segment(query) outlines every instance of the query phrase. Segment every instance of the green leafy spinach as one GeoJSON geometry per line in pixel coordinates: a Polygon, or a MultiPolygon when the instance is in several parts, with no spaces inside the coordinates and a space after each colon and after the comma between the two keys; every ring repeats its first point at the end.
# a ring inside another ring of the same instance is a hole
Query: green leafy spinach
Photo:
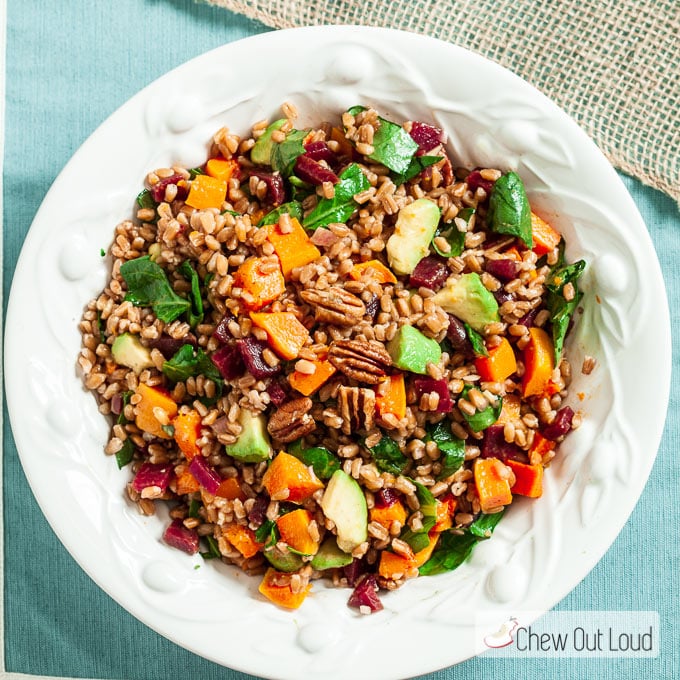
{"type": "MultiPolygon", "coordinates": [[[[462,414],[470,427],[475,432],[479,432],[487,428],[497,421],[502,409],[502,398],[499,396],[495,406],[491,405],[480,411],[476,411],[472,416],[465,413],[462,414]]],[[[471,388],[468,384],[463,390],[462,396],[466,397],[471,388]]]]}
{"type": "Polygon", "coordinates": [[[418,176],[424,170],[442,160],[443,156],[413,156],[408,167],[404,173],[392,173],[392,179],[395,185],[398,186],[418,176]]]}
{"type": "Polygon", "coordinates": [[[187,312],[187,321],[193,329],[202,322],[204,315],[204,308],[201,294],[200,281],[197,273],[187,259],[178,267],[178,271],[191,283],[190,298],[191,305],[187,312]]]}
{"type": "Polygon", "coordinates": [[[387,436],[383,436],[379,442],[374,446],[369,448],[377,467],[380,471],[400,475],[405,469],[408,463],[408,460],[394,440],[387,436]]]}
{"type": "MultiPolygon", "coordinates": [[[[456,257],[461,255],[465,246],[465,239],[466,233],[459,230],[454,222],[446,228],[440,227],[436,232],[431,245],[434,251],[438,254],[444,257],[456,257]],[[435,241],[438,237],[442,237],[449,243],[449,251],[444,251],[438,247],[435,241]]],[[[458,213],[457,218],[464,219],[467,223],[475,212],[475,208],[465,208],[458,213]]]]}
{"type": "Polygon", "coordinates": [[[179,382],[184,381],[193,376],[203,375],[207,378],[212,380],[220,386],[223,382],[222,377],[217,368],[208,355],[200,348],[194,349],[193,345],[184,344],[173,356],[170,360],[164,362],[162,369],[164,375],[173,382],[179,382]]]}
{"type": "Polygon", "coordinates": [[[449,426],[446,420],[443,420],[438,423],[428,426],[425,441],[434,441],[442,454],[439,461],[441,466],[441,470],[437,476],[438,480],[445,479],[457,471],[465,461],[465,442],[452,434],[449,426]]]}
{"type": "Polygon", "coordinates": [[[300,202],[296,201],[293,201],[283,204],[266,214],[260,221],[257,226],[260,227],[271,224],[277,224],[282,214],[289,214],[291,218],[296,218],[299,222],[302,218],[302,206],[300,202]]]}
{"type": "Polygon", "coordinates": [[[303,141],[307,135],[307,131],[294,129],[287,133],[284,141],[272,145],[270,160],[272,168],[280,173],[283,177],[287,177],[292,174],[297,158],[305,152],[303,141]]]}
{"type": "Polygon", "coordinates": [[[517,237],[530,249],[533,245],[530,206],[522,180],[517,173],[511,171],[502,176],[494,183],[489,200],[489,208],[487,216],[487,222],[492,231],[517,237]]]}
{"type": "Polygon", "coordinates": [[[301,438],[288,446],[287,452],[294,456],[308,466],[311,465],[317,477],[323,480],[330,479],[334,472],[341,468],[341,463],[339,458],[325,447],[318,447],[304,448],[301,438]]]}
{"type": "Polygon", "coordinates": [[[124,442],[122,447],[115,455],[116,461],[119,469],[121,469],[127,465],[131,462],[134,455],[134,446],[131,440],[128,437],[124,442]]]}
{"type": "Polygon", "coordinates": [[[572,264],[559,266],[552,271],[546,283],[547,294],[546,303],[547,308],[550,313],[555,359],[556,364],[559,363],[563,348],[564,341],[568,331],[571,318],[582,298],[583,294],[577,287],[577,281],[585,269],[586,264],[584,260],[580,260],[572,264]],[[573,284],[574,294],[572,299],[567,301],[564,296],[564,287],[569,283],[573,284]]]}
{"type": "Polygon", "coordinates": [[[469,340],[476,356],[488,356],[488,351],[485,345],[483,337],[480,333],[476,331],[466,322],[463,323],[469,340]]]}

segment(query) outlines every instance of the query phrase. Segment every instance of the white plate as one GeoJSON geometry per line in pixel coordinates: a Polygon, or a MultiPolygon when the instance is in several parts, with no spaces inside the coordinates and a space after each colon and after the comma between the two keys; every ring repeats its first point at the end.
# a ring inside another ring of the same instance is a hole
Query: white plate
{"type": "Polygon", "coordinates": [[[563,112],[522,80],[477,55],[438,41],[401,32],[353,27],[322,27],[270,33],[227,45],[195,59],[159,79],[125,104],[91,136],[56,179],[32,225],[16,269],[7,318],[5,370],[10,417],[21,460],[36,498],[57,535],[82,567],[106,592],[147,625],[179,644],[218,663],[270,678],[393,678],[411,676],[454,664],[480,651],[480,637],[513,612],[549,610],[583,578],[609,547],[631,512],[643,488],[658,448],[669,395],[670,357],[669,315],[660,269],[643,221],[615,172],[584,133],[563,112]],[[111,242],[115,224],[129,217],[147,170],[179,161],[189,167],[203,162],[212,133],[223,125],[244,134],[254,121],[274,115],[283,101],[292,101],[301,113],[300,126],[328,119],[353,104],[373,104],[388,118],[432,121],[446,129],[457,165],[515,168],[525,180],[532,205],[566,235],[569,259],[585,258],[589,266],[582,280],[584,313],[568,345],[574,371],[573,405],[584,413],[584,425],[570,437],[546,475],[545,494],[538,502],[515,502],[492,539],[478,546],[471,560],[453,573],[416,580],[384,597],[385,611],[363,618],[345,606],[349,591],[328,589],[318,582],[302,608],[291,614],[266,602],[257,594],[257,582],[232,568],[189,557],[160,543],[163,520],[143,517],[123,498],[126,476],[102,450],[109,425],[99,416],[93,397],[83,389],[75,366],[81,340],[77,325],[84,306],[105,284],[107,264],[98,253],[111,242]],[[578,370],[586,353],[596,357],[597,369],[586,378],[578,370]]]}

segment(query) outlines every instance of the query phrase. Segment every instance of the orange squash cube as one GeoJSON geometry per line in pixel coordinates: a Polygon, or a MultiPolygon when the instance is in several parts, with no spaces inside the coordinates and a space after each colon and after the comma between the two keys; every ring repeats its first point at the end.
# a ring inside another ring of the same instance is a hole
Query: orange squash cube
{"type": "Polygon", "coordinates": [[[308,530],[308,528],[313,518],[312,514],[306,509],[301,508],[287,513],[277,519],[276,523],[280,533],[281,539],[287,543],[293,549],[305,555],[315,555],[319,548],[319,543],[312,538],[308,530]]]}
{"type": "Polygon", "coordinates": [[[542,464],[530,465],[508,459],[505,464],[512,469],[516,479],[515,483],[511,488],[512,493],[538,499],[542,494],[543,468],[542,464]]]}
{"type": "Polygon", "coordinates": [[[311,589],[311,584],[299,592],[295,593],[293,592],[289,583],[290,575],[281,573],[270,567],[266,572],[259,587],[259,592],[274,603],[282,607],[290,609],[295,609],[299,608],[311,589]],[[286,585],[278,585],[283,582],[286,585]]]}
{"type": "Polygon", "coordinates": [[[295,457],[281,450],[272,461],[263,476],[263,484],[271,498],[299,503],[307,499],[317,491],[324,488],[323,484],[310,469],[295,457]]]}
{"type": "Polygon", "coordinates": [[[291,231],[283,233],[279,224],[266,225],[263,229],[267,229],[268,239],[272,244],[281,264],[284,277],[288,279],[293,269],[310,263],[319,258],[322,254],[312,242],[302,226],[296,218],[290,217],[291,231]]]}
{"type": "Polygon", "coordinates": [[[272,259],[252,257],[245,260],[239,267],[234,275],[234,286],[242,289],[247,294],[241,299],[241,303],[248,311],[258,311],[280,297],[285,291],[285,282],[280,267],[272,267],[272,259]]]}
{"type": "Polygon", "coordinates": [[[227,187],[227,182],[208,175],[197,175],[191,182],[189,193],[185,202],[189,206],[200,210],[212,208],[220,209],[226,199],[227,187]]]}
{"type": "Polygon", "coordinates": [[[200,454],[200,449],[197,444],[200,435],[201,421],[201,416],[194,408],[186,412],[180,413],[174,418],[172,423],[174,430],[174,438],[178,446],[188,460],[191,460],[196,455],[200,454]]]}
{"type": "Polygon", "coordinates": [[[474,465],[474,480],[479,499],[482,512],[487,512],[493,509],[510,504],[512,501],[512,496],[509,481],[501,476],[500,472],[502,463],[496,458],[476,458],[474,465]]]}
{"type": "Polygon", "coordinates": [[[139,383],[136,392],[141,398],[134,408],[135,424],[140,429],[162,439],[171,439],[171,435],[162,429],[164,423],[160,422],[159,417],[168,423],[174,419],[178,410],[177,404],[166,391],[161,388],[148,386],[144,383],[139,383]]]}
{"type": "Polygon", "coordinates": [[[254,533],[249,527],[232,523],[223,529],[224,535],[231,545],[235,548],[246,558],[254,557],[264,545],[256,541],[254,533]]]}
{"type": "Polygon", "coordinates": [[[282,358],[288,360],[296,359],[309,338],[309,332],[292,312],[251,312],[250,317],[254,324],[267,332],[268,341],[272,349],[282,358]]]}

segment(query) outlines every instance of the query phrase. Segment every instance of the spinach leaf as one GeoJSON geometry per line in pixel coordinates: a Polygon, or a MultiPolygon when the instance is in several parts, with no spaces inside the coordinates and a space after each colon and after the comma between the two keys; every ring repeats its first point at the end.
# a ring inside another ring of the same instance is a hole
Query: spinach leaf
{"type": "Polygon", "coordinates": [[[413,156],[408,167],[404,173],[392,173],[392,179],[395,185],[398,186],[412,179],[420,174],[426,168],[435,164],[444,158],[441,156],[413,156]]]}
{"type": "MultiPolygon", "coordinates": [[[[478,411],[472,415],[462,414],[470,427],[475,432],[479,432],[485,429],[495,423],[500,415],[502,408],[502,398],[499,397],[495,406],[490,405],[481,411],[478,411]]],[[[466,398],[470,388],[469,384],[463,389],[462,396],[466,398]]]]}
{"type": "Polygon", "coordinates": [[[188,510],[188,517],[195,518],[200,518],[200,502],[193,498],[190,502],[188,510]]]}
{"type": "Polygon", "coordinates": [[[388,472],[394,474],[401,474],[408,464],[408,460],[401,451],[398,445],[388,436],[384,435],[381,439],[375,446],[368,449],[371,453],[378,469],[382,472],[388,472]]]}
{"type": "MultiPolygon", "coordinates": [[[[436,253],[444,257],[456,257],[461,255],[464,249],[466,233],[459,230],[455,223],[451,223],[445,229],[443,226],[438,228],[432,241],[431,246],[436,253]],[[436,245],[435,239],[439,237],[445,238],[449,245],[449,250],[445,252],[436,245]]],[[[465,208],[458,213],[457,218],[464,219],[467,223],[475,212],[475,208],[465,208]]]]}
{"type": "Polygon", "coordinates": [[[277,224],[282,214],[286,213],[299,221],[302,219],[302,206],[300,202],[296,201],[292,201],[283,204],[266,214],[260,221],[257,226],[260,227],[271,224],[277,224]]]}
{"type": "Polygon", "coordinates": [[[331,199],[321,199],[316,206],[304,220],[303,224],[306,229],[313,230],[319,227],[324,227],[331,223],[346,223],[356,209],[358,204],[354,200],[354,195],[364,191],[371,185],[358,164],[352,162],[339,176],[339,183],[335,185],[335,196],[331,199]]]}
{"type": "Polygon", "coordinates": [[[203,321],[204,313],[204,309],[201,294],[200,281],[197,273],[187,259],[178,266],[178,270],[191,284],[190,298],[191,306],[187,313],[187,319],[190,326],[194,328],[203,321]]]}
{"type": "Polygon", "coordinates": [[[136,198],[136,202],[141,209],[155,209],[157,205],[153,198],[151,192],[147,189],[142,190],[136,198]]]}
{"type": "Polygon", "coordinates": [[[205,559],[210,559],[221,558],[221,553],[220,553],[217,541],[213,536],[207,535],[204,538],[208,546],[208,550],[199,554],[205,559]]]}
{"type": "Polygon", "coordinates": [[[258,543],[263,543],[265,548],[275,545],[278,541],[278,532],[276,522],[266,519],[255,532],[255,538],[258,543]]]}
{"type": "Polygon", "coordinates": [[[315,192],[314,186],[302,180],[295,175],[291,175],[288,179],[292,201],[302,202],[306,198],[315,192]]]}
{"type": "MultiPolygon", "coordinates": [[[[379,116],[380,125],[375,132],[372,144],[374,151],[368,158],[385,166],[397,174],[405,173],[409,168],[419,146],[413,139],[401,126],[379,116]]],[[[362,111],[367,109],[362,106],[351,107],[348,112],[354,116],[358,115],[362,111]]]]}
{"type": "Polygon", "coordinates": [[[584,260],[580,260],[570,265],[563,265],[553,270],[546,283],[547,292],[546,304],[551,320],[553,341],[556,365],[559,363],[571,319],[582,298],[583,294],[577,287],[577,281],[585,269],[586,264],[584,260]],[[574,286],[574,298],[569,301],[565,300],[563,293],[564,287],[568,282],[574,286]]]}
{"type": "Polygon", "coordinates": [[[440,480],[448,477],[458,470],[464,462],[465,456],[465,442],[452,434],[446,420],[443,420],[438,423],[427,427],[427,434],[424,441],[434,441],[437,445],[442,455],[440,459],[441,470],[437,477],[440,480]]]}
{"type": "Polygon", "coordinates": [[[308,466],[311,465],[317,477],[323,480],[329,479],[333,473],[341,468],[340,459],[325,447],[318,447],[304,448],[301,439],[289,444],[287,451],[308,466]]]}
{"type": "Polygon", "coordinates": [[[517,173],[511,171],[501,177],[494,183],[489,200],[489,208],[487,216],[487,222],[491,230],[497,233],[507,234],[517,237],[522,240],[529,250],[533,247],[530,206],[522,180],[517,173]]]}
{"type": "Polygon", "coordinates": [[[221,385],[222,383],[222,377],[217,368],[206,353],[200,348],[194,350],[193,345],[184,344],[173,356],[170,360],[164,362],[162,369],[163,374],[170,380],[174,382],[179,382],[184,381],[192,376],[203,375],[221,385]]]}
{"type": "Polygon", "coordinates": [[[432,493],[422,484],[413,480],[409,480],[416,485],[416,493],[420,506],[420,510],[423,515],[422,524],[422,528],[415,530],[408,527],[401,533],[400,538],[410,545],[414,552],[418,552],[426,548],[430,543],[430,538],[428,533],[436,523],[436,501],[432,493]]]}
{"type": "Polygon", "coordinates": [[[492,515],[482,515],[462,533],[456,533],[446,532],[441,535],[437,545],[430,558],[419,570],[420,575],[435,575],[456,569],[469,557],[474,547],[478,542],[488,539],[503,515],[503,511],[492,515]]]}
{"type": "Polygon", "coordinates": [[[133,391],[125,391],[122,395],[122,400],[121,411],[117,419],[117,424],[122,425],[126,424],[128,422],[124,414],[125,407],[128,405],[131,397],[134,393],[133,391]]]}
{"type": "Polygon", "coordinates": [[[122,447],[115,455],[116,461],[119,469],[121,469],[125,466],[129,464],[132,460],[134,453],[134,446],[131,440],[128,437],[124,442],[122,447]]]}
{"type": "Polygon", "coordinates": [[[128,287],[128,292],[125,299],[134,305],[144,307],[150,306],[158,318],[165,323],[169,323],[191,308],[191,302],[180,296],[173,290],[163,269],[148,256],[127,261],[120,266],[120,272],[128,287]]]}
{"type": "Polygon", "coordinates": [[[464,322],[464,326],[474,352],[476,356],[489,356],[484,341],[483,336],[472,328],[468,323],[464,322]]]}
{"type": "Polygon", "coordinates": [[[272,145],[270,160],[273,170],[279,172],[283,177],[287,177],[292,174],[295,164],[296,159],[305,152],[303,141],[307,135],[306,131],[294,129],[287,133],[284,141],[272,145]]]}

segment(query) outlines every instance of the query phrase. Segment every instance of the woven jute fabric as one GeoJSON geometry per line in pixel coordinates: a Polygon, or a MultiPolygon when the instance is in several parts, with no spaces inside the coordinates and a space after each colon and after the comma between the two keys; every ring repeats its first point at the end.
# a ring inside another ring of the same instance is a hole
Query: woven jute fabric
{"type": "Polygon", "coordinates": [[[494,60],[530,82],[570,114],[593,139],[613,165],[680,200],[680,0],[411,0],[326,0],[206,0],[211,3],[258,20],[272,27],[283,28],[327,24],[355,24],[395,28],[421,33],[460,45],[494,60]]]}

